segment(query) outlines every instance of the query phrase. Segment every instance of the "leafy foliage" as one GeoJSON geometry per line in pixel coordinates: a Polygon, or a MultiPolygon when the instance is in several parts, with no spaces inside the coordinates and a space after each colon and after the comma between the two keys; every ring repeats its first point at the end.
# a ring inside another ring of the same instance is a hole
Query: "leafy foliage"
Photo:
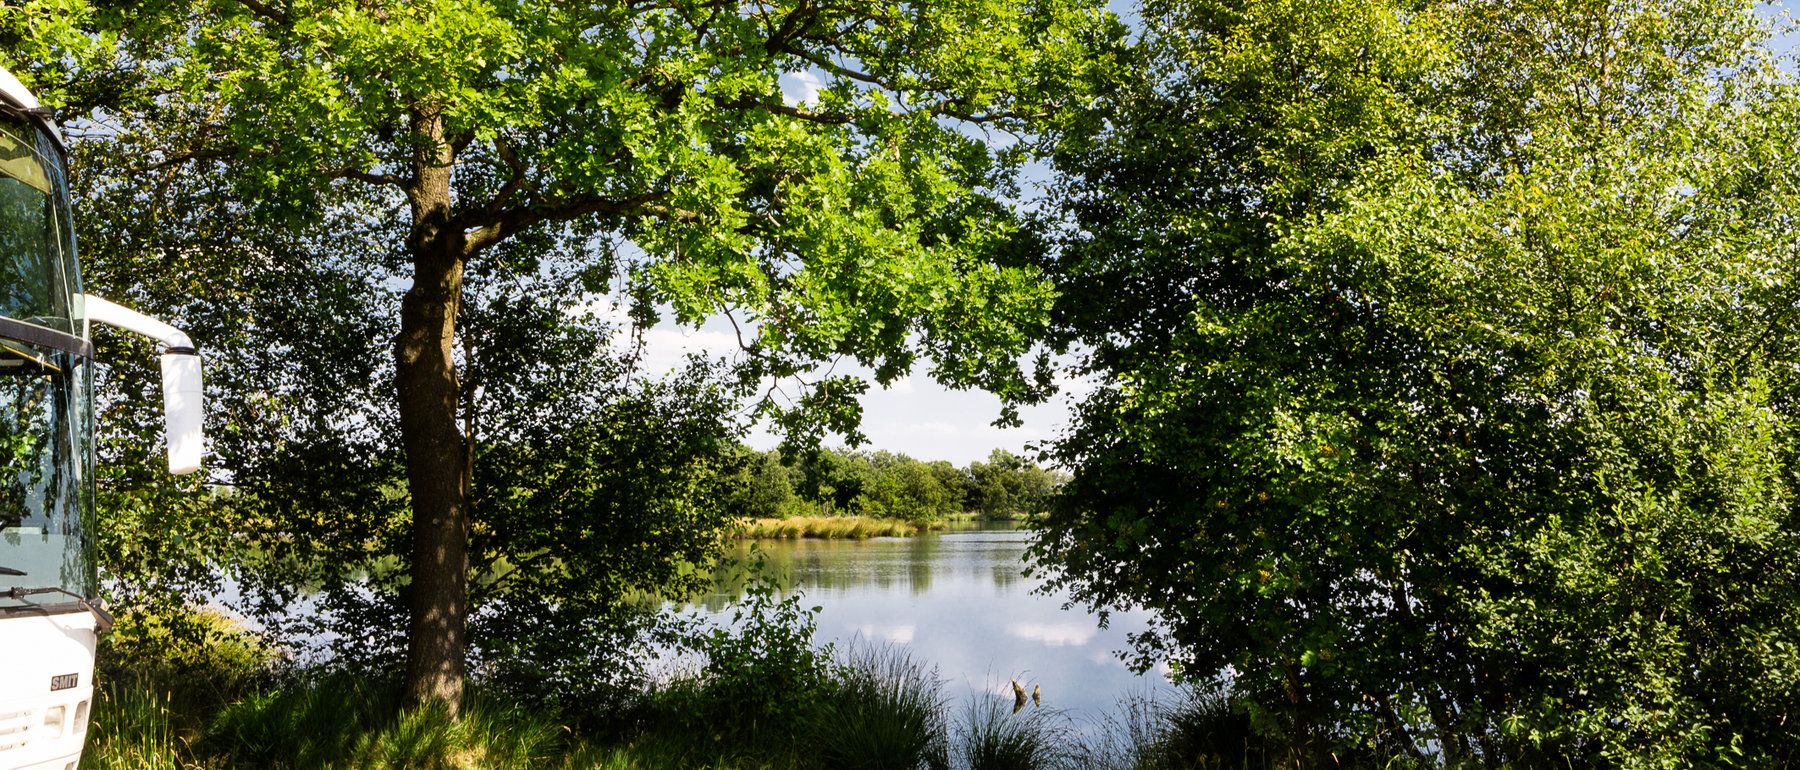
{"type": "Polygon", "coordinates": [[[779,599],[775,584],[759,580],[750,584],[727,624],[695,628],[693,634],[680,642],[682,649],[699,654],[703,662],[692,683],[706,696],[687,710],[693,730],[717,729],[727,725],[751,729],[793,725],[817,709],[826,691],[841,674],[831,662],[831,646],[814,647],[817,607],[803,607],[798,593],[779,599]]]}
{"type": "Polygon", "coordinates": [[[1795,91],[1766,50],[1751,10],[1728,2],[1427,3],[1182,0],[1146,3],[1142,59],[1103,107],[1065,124],[1058,162],[1070,236],[1058,260],[1060,341],[1086,349],[1083,368],[1101,384],[1051,457],[1075,474],[1035,545],[1038,562],[1092,606],[1149,606],[1161,623],[1135,642],[1139,666],[1170,658],[1191,681],[1223,681],[1247,699],[1260,730],[1344,740],[1455,765],[1678,766],[1785,762],[1800,691],[1800,576],[1788,556],[1800,542],[1793,510],[1795,229],[1795,91]]]}

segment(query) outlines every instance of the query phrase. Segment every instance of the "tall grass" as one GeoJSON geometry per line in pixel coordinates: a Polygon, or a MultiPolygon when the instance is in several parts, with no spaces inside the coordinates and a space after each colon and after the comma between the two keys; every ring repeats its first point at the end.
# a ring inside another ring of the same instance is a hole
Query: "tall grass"
{"type": "Polygon", "coordinates": [[[142,682],[116,683],[103,688],[97,702],[93,736],[82,767],[100,770],[188,770],[192,768],[309,768],[442,770],[576,766],[564,760],[593,755],[571,751],[558,721],[476,698],[460,719],[450,719],[441,708],[398,710],[397,688],[342,674],[278,691],[256,692],[213,716],[203,729],[185,735],[174,726],[183,718],[168,709],[173,700],[142,682]]]}
{"type": "Polygon", "coordinates": [[[856,648],[847,653],[843,677],[815,717],[810,729],[825,767],[849,770],[909,770],[948,767],[948,730],[941,685],[934,670],[929,670],[894,647],[856,648]]]}
{"type": "Polygon", "coordinates": [[[397,687],[342,674],[249,694],[214,715],[177,714],[167,693],[139,683],[110,683],[102,688],[84,768],[95,770],[206,770],[236,768],[295,770],[473,770],[477,768],[545,768],[569,770],[952,770],[1304,770],[1310,768],[1386,768],[1404,765],[1355,754],[1310,753],[1248,732],[1248,720],[1220,699],[1197,698],[1166,705],[1141,698],[1127,701],[1084,736],[1063,712],[1031,707],[1013,714],[1010,699],[984,696],[956,709],[945,702],[934,672],[893,649],[848,654],[807,701],[806,710],[779,722],[766,719],[755,705],[737,702],[697,678],[672,682],[638,700],[623,732],[579,735],[557,714],[533,712],[475,694],[457,721],[434,709],[400,711],[397,687]]]}
{"type": "Polygon", "coordinates": [[[956,744],[958,766],[970,770],[1047,770],[1065,768],[1078,768],[1075,735],[1068,719],[1059,711],[1034,707],[1021,711],[1014,710],[1008,700],[989,696],[976,698],[969,703],[956,744]]]}
{"type": "Polygon", "coordinates": [[[873,537],[913,536],[928,528],[923,524],[897,519],[835,516],[831,517],[796,517],[784,519],[747,519],[735,536],[741,539],[792,539],[807,538],[863,540],[873,537]]]}
{"type": "Polygon", "coordinates": [[[1140,695],[1123,699],[1113,709],[1099,718],[1096,728],[1075,749],[1075,765],[1096,770],[1391,770],[1415,766],[1408,759],[1342,746],[1292,740],[1257,730],[1248,714],[1225,696],[1189,690],[1181,699],[1171,702],[1140,695]]]}
{"type": "Polygon", "coordinates": [[[88,770],[181,770],[199,766],[185,739],[177,734],[170,696],[147,687],[132,685],[109,685],[97,688],[88,742],[82,767],[88,770]]]}

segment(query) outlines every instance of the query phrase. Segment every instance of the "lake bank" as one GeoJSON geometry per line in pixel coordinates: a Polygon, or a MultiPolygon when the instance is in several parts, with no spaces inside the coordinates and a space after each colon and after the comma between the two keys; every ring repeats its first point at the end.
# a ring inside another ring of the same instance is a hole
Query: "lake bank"
{"type": "Polygon", "coordinates": [[[546,768],[557,770],[829,770],[848,768],[976,770],[1179,770],[1222,767],[1261,770],[1360,766],[1245,739],[1248,720],[1221,701],[1194,699],[1172,703],[1127,703],[1109,720],[1110,730],[1098,735],[1072,730],[1062,713],[994,698],[963,704],[948,703],[927,671],[904,657],[876,655],[795,667],[719,669],[640,693],[608,714],[561,711],[475,687],[457,719],[437,709],[406,711],[395,682],[336,672],[313,678],[301,672],[246,672],[187,664],[179,686],[119,669],[96,689],[96,709],[83,768],[90,770],[150,770],[232,768],[319,770],[546,768]]]}
{"type": "Polygon", "coordinates": [[[783,518],[757,518],[741,520],[739,528],[730,535],[735,540],[833,539],[864,540],[875,537],[910,537],[929,532],[936,532],[971,526],[1012,525],[1016,520],[1005,518],[987,518],[976,512],[946,516],[926,521],[860,516],[795,517],[783,518]]]}
{"type": "MultiPolygon", "coordinates": [[[[915,537],[742,543],[738,571],[716,575],[714,590],[691,605],[703,616],[677,634],[625,642],[641,655],[687,656],[681,664],[593,700],[568,699],[544,678],[496,678],[478,665],[463,717],[455,722],[433,713],[404,714],[391,681],[330,667],[307,668],[271,648],[229,643],[244,627],[218,616],[206,619],[203,649],[185,648],[167,624],[160,633],[126,617],[109,642],[88,768],[107,770],[237,767],[302,768],[677,768],[826,770],[839,767],[978,768],[1137,770],[1351,766],[1298,761],[1288,748],[1245,742],[1249,725],[1243,712],[1165,684],[1149,688],[1110,654],[1123,644],[1122,615],[1106,630],[1084,613],[1061,610],[1062,597],[1039,594],[1040,581],[1022,574],[1029,531],[977,528],[915,537]],[[123,660],[122,640],[135,640],[137,661],[123,660]],[[142,665],[163,657],[177,661],[173,666],[142,665]]],[[[592,649],[573,640],[566,651],[592,649]]]]}

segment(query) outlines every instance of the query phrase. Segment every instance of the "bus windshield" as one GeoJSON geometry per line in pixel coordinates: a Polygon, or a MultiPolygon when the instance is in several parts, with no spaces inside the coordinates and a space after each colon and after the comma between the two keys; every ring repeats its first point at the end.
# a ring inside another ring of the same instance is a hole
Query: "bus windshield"
{"type": "MultiPolygon", "coordinates": [[[[80,291],[61,154],[48,135],[30,122],[0,116],[0,593],[15,588],[55,588],[90,597],[95,593],[95,570],[85,533],[92,512],[91,425],[91,350],[78,324],[82,309],[73,305],[80,291]]],[[[13,592],[0,598],[0,613],[24,607],[69,602],[66,594],[13,592]]]]}

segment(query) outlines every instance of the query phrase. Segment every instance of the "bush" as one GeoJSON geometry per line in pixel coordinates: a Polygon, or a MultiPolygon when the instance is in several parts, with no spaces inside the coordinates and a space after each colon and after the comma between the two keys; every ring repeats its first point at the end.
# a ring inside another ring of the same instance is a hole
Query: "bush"
{"type": "Polygon", "coordinates": [[[691,712],[715,725],[737,725],[754,730],[758,725],[795,726],[816,707],[819,693],[830,685],[839,671],[830,663],[831,646],[814,647],[812,641],[819,607],[801,608],[799,594],[778,600],[774,586],[765,582],[753,582],[746,590],[729,626],[690,630],[672,639],[681,649],[702,659],[698,675],[671,689],[693,688],[693,696],[704,696],[701,703],[695,703],[691,712]]]}
{"type": "Polygon", "coordinates": [[[176,713],[208,712],[217,709],[249,689],[265,682],[277,672],[283,654],[260,634],[213,609],[176,605],[139,605],[118,611],[112,632],[101,637],[95,653],[99,683],[126,683],[163,693],[176,713]]]}

